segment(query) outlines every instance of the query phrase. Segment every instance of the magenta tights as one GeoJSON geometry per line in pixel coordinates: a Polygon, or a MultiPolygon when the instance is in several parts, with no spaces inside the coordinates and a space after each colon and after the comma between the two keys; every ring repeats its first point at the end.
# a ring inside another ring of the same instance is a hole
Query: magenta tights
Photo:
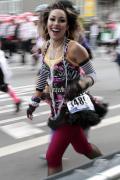
{"type": "Polygon", "coordinates": [[[47,151],[46,157],[48,165],[48,167],[52,167],[55,168],[61,166],[62,162],[62,157],[66,149],[70,143],[71,143],[76,152],[83,154],[87,154],[91,153],[92,149],[91,145],[88,142],[85,136],[83,131],[80,127],[80,126],[75,125],[73,126],[69,125],[65,125],[59,128],[53,133],[52,138],[47,151]]]}

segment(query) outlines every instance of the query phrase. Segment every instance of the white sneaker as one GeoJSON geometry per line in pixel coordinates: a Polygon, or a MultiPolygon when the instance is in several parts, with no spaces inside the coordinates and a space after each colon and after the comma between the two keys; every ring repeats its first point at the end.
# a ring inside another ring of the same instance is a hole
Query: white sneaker
{"type": "Polygon", "coordinates": [[[39,157],[40,159],[45,160],[46,160],[46,154],[41,154],[39,157]]]}

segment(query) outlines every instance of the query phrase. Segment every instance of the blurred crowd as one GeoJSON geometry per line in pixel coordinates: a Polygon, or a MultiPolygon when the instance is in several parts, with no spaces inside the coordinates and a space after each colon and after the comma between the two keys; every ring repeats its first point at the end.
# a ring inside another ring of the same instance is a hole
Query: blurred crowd
{"type": "Polygon", "coordinates": [[[24,14],[16,16],[2,16],[0,19],[0,33],[1,49],[5,52],[6,58],[10,59],[12,57],[13,53],[19,53],[21,56],[21,63],[24,64],[26,63],[25,57],[26,53],[27,52],[31,53],[31,51],[36,42],[38,35],[37,27],[38,17],[33,15],[32,13],[24,13],[24,14]]]}
{"type": "Polygon", "coordinates": [[[98,46],[105,46],[109,48],[108,53],[112,47],[114,50],[117,45],[118,45],[118,41],[119,37],[118,33],[119,25],[120,27],[119,21],[114,21],[113,19],[109,19],[104,22],[100,21],[97,17],[93,18],[90,24],[89,33],[89,39],[91,47],[93,50],[98,46]]]}
{"type": "MultiPolygon", "coordinates": [[[[26,62],[26,53],[30,53],[32,56],[33,62],[32,60],[32,65],[36,65],[38,60],[38,54],[40,54],[40,48],[42,45],[43,41],[40,36],[40,32],[39,33],[38,30],[38,23],[40,26],[40,12],[38,12],[38,14],[30,12],[26,12],[18,15],[0,15],[0,35],[1,49],[5,52],[5,56],[7,59],[12,61],[12,56],[15,52],[16,53],[20,54],[20,63],[24,65],[26,62]]],[[[81,31],[82,37],[85,36],[87,47],[88,45],[90,49],[92,53],[93,52],[97,50],[97,47],[104,46],[106,50],[106,53],[116,52],[116,50],[118,51],[120,35],[119,31],[120,27],[120,25],[119,20],[114,20],[109,18],[104,22],[97,18],[98,17],[94,17],[88,22],[84,21],[82,18],[78,18],[81,25],[81,31]]]]}

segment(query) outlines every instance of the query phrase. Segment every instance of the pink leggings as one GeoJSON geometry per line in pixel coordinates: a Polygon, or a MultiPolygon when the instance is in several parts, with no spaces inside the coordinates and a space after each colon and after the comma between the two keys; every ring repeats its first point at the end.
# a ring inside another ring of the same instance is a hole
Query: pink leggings
{"type": "Polygon", "coordinates": [[[48,167],[51,167],[56,168],[61,166],[62,164],[62,157],[66,149],[70,143],[71,143],[76,152],[87,155],[91,153],[92,149],[91,145],[89,144],[81,127],[77,125],[72,126],[70,125],[64,125],[56,130],[53,134],[52,138],[47,151],[46,157],[48,165],[48,167]]]}

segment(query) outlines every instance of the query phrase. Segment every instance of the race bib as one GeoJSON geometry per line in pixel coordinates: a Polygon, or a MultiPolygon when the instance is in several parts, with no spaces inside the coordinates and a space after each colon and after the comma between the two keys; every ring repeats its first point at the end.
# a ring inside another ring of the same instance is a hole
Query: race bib
{"type": "Polygon", "coordinates": [[[90,97],[85,93],[81,94],[79,94],[81,95],[75,98],[71,101],[69,101],[68,100],[67,105],[69,112],[73,114],[74,113],[79,112],[77,111],[88,110],[94,110],[94,106],[92,102],[91,101],[90,97]]]}

